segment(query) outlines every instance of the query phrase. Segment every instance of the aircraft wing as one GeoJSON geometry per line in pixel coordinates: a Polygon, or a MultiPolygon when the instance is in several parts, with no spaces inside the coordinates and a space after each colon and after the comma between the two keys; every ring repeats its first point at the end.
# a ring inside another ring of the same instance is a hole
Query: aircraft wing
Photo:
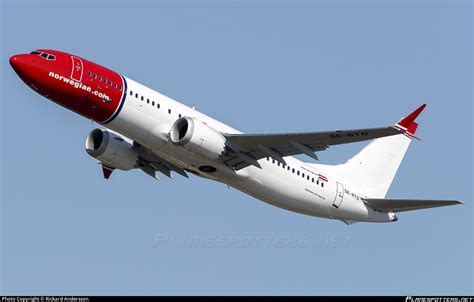
{"type": "Polygon", "coordinates": [[[160,172],[168,177],[172,178],[171,172],[175,172],[178,174],[188,178],[186,171],[182,168],[175,165],[167,161],[153,153],[145,147],[135,142],[134,143],[134,147],[137,151],[139,155],[138,166],[142,171],[154,178],[159,179],[155,172],[160,172]]]}
{"type": "Polygon", "coordinates": [[[270,157],[282,163],[287,164],[282,157],[300,154],[305,154],[313,158],[318,159],[315,152],[324,150],[333,145],[344,144],[369,140],[377,138],[400,134],[401,132],[393,126],[387,126],[389,127],[362,129],[317,132],[301,133],[262,134],[225,134],[226,144],[230,150],[222,159],[227,165],[237,170],[252,165],[259,167],[257,160],[266,157],[270,157]]]}
{"type": "Polygon", "coordinates": [[[261,168],[257,160],[266,157],[270,157],[285,165],[286,163],[283,157],[301,154],[305,154],[317,160],[319,159],[314,152],[325,150],[330,146],[370,140],[399,134],[403,134],[410,138],[416,138],[414,134],[418,124],[414,121],[417,117],[426,106],[425,103],[410,114],[398,121],[395,125],[386,127],[350,130],[329,131],[304,133],[264,134],[225,134],[226,144],[228,151],[221,157],[222,161],[236,170],[252,165],[261,168]]]}
{"type": "Polygon", "coordinates": [[[435,200],[397,199],[379,199],[363,198],[362,200],[370,207],[377,210],[388,212],[388,211],[397,212],[409,211],[414,210],[452,205],[463,204],[463,201],[453,200],[435,200]]]}

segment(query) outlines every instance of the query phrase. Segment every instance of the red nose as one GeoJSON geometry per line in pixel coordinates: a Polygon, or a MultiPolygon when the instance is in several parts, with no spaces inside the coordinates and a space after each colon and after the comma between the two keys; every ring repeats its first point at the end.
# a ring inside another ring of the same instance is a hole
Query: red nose
{"type": "Polygon", "coordinates": [[[30,55],[26,54],[21,54],[19,55],[15,55],[10,58],[10,63],[12,67],[15,71],[20,77],[24,77],[27,73],[29,68],[29,65],[30,55]]]}

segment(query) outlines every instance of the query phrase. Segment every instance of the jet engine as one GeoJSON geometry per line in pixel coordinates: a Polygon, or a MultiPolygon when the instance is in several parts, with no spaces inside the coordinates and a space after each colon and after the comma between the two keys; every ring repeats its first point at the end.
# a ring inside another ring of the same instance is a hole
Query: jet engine
{"type": "Polygon", "coordinates": [[[86,140],[85,147],[88,154],[97,159],[110,168],[117,168],[121,170],[129,170],[137,167],[138,155],[137,151],[133,148],[133,144],[120,135],[104,129],[94,129],[89,134],[86,140]]]}
{"type": "Polygon", "coordinates": [[[189,151],[206,158],[211,159],[217,159],[225,152],[225,138],[221,133],[202,122],[190,117],[183,117],[175,121],[171,128],[170,137],[171,142],[175,145],[180,146],[189,151]]]}

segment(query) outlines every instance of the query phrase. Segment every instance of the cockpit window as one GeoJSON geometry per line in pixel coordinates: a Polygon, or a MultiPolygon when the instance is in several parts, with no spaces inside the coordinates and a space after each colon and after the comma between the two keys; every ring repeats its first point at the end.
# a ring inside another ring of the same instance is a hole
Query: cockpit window
{"type": "Polygon", "coordinates": [[[54,60],[57,58],[53,55],[42,52],[34,51],[33,50],[30,54],[41,56],[43,58],[47,60],[54,60]]]}

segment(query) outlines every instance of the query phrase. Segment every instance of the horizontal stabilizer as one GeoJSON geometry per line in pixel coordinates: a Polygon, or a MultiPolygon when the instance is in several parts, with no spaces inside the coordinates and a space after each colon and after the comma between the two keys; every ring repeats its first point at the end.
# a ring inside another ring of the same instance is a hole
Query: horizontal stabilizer
{"type": "Polygon", "coordinates": [[[387,212],[391,211],[394,212],[399,212],[415,210],[429,208],[445,206],[463,204],[463,201],[453,200],[427,200],[405,199],[376,199],[366,198],[362,199],[368,206],[374,209],[387,212]]]}

